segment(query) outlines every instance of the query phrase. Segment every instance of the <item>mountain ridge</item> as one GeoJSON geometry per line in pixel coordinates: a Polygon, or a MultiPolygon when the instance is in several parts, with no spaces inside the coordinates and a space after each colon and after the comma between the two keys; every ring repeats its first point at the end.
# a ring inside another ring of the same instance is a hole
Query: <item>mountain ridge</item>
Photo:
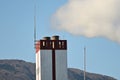
{"type": "MultiPolygon", "coordinates": [[[[36,76],[35,71],[35,63],[27,62],[22,60],[10,59],[3,59],[5,60],[0,60],[0,80],[35,80],[35,74],[36,76]]],[[[73,68],[68,68],[68,80],[83,80],[83,71],[79,69],[73,68]]],[[[86,72],[87,76],[86,75],[86,80],[118,80],[114,78],[109,76],[98,74],[94,73],[86,72]]]]}

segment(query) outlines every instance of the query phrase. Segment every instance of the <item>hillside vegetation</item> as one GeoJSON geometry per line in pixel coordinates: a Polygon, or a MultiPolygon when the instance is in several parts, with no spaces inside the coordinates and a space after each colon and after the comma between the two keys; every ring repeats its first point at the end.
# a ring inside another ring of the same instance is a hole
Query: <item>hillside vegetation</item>
{"type": "MultiPolygon", "coordinates": [[[[0,80],[35,80],[35,74],[36,76],[35,71],[35,63],[26,62],[22,60],[0,60],[0,80]]],[[[83,80],[83,71],[78,69],[72,68],[68,68],[68,79],[71,80],[83,80]]],[[[86,80],[116,80],[115,78],[103,75],[98,74],[90,73],[87,72],[86,80]]]]}

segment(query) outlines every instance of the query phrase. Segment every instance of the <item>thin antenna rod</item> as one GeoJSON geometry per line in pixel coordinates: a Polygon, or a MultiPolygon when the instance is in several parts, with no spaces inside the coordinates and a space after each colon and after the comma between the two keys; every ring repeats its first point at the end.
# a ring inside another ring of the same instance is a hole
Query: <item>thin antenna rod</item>
{"type": "Polygon", "coordinates": [[[84,80],[86,80],[86,47],[84,47],[84,80]]]}
{"type": "Polygon", "coordinates": [[[36,38],[36,0],[34,0],[34,44],[35,46],[36,38]]]}

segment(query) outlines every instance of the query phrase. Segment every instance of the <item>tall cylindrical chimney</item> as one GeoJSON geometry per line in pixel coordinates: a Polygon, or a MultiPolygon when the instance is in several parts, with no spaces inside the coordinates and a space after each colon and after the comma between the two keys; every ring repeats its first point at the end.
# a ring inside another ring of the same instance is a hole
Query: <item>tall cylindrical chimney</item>
{"type": "Polygon", "coordinates": [[[43,40],[50,40],[50,37],[43,37],[43,40]]]}
{"type": "Polygon", "coordinates": [[[59,40],[59,36],[55,35],[56,36],[52,36],[52,40],[59,40]]]}

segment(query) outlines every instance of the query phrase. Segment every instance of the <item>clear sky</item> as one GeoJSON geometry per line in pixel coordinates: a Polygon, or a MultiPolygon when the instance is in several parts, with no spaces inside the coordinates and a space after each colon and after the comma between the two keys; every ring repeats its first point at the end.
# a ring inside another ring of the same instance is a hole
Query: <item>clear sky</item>
{"type": "MultiPolygon", "coordinates": [[[[119,64],[120,58],[120,43],[114,42],[113,41],[103,37],[88,38],[83,36],[75,36],[67,32],[54,29],[51,24],[51,18],[54,13],[63,5],[64,5],[69,1],[65,0],[37,0],[37,10],[36,14],[37,20],[36,25],[37,23],[37,39],[41,39],[42,37],[47,36],[60,35],[60,38],[63,39],[67,39],[68,43],[68,67],[83,69],[83,50],[85,45],[87,49],[87,71],[90,72],[102,74],[114,77],[120,80],[120,62],[119,64]]],[[[35,57],[34,42],[33,38],[34,32],[33,33],[34,21],[34,0],[0,0],[0,59],[20,59],[31,62],[35,62],[35,57]]]]}

